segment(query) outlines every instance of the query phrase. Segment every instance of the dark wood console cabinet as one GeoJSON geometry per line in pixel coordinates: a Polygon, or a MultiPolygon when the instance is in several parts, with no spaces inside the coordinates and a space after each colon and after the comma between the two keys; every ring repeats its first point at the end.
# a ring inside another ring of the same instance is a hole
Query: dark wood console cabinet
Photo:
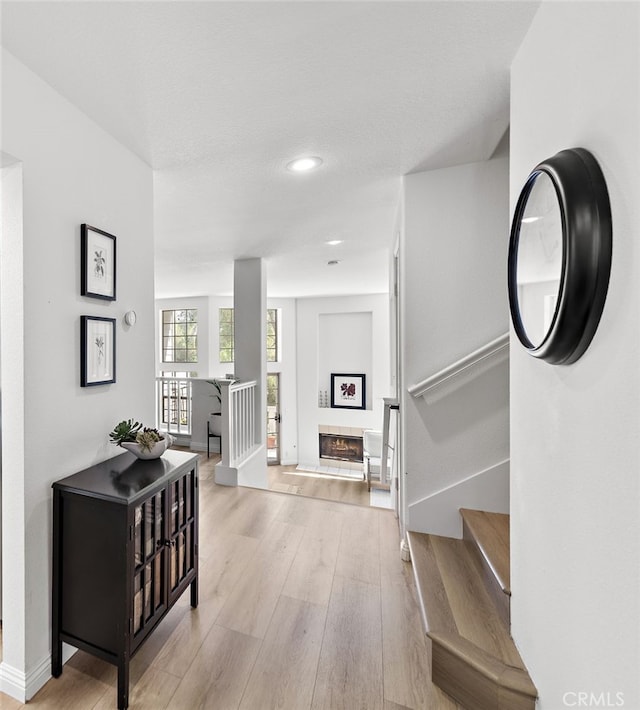
{"type": "Polygon", "coordinates": [[[52,676],[59,677],[62,672],[62,643],[66,642],[116,665],[118,669],[118,709],[128,708],[129,660],[189,585],[192,607],[197,607],[198,598],[198,455],[168,449],[160,459],[144,461],[127,452],[53,483],[52,676]]]}

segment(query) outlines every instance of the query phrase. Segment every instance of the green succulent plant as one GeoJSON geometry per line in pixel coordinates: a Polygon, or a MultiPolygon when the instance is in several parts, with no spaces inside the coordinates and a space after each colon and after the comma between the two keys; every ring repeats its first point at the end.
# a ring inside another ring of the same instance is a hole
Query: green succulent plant
{"type": "Polygon", "coordinates": [[[113,431],[109,434],[111,442],[120,446],[123,442],[135,442],[138,432],[142,429],[142,424],[136,421],[130,419],[121,421],[114,427],[113,431]]]}
{"type": "Polygon", "coordinates": [[[155,428],[144,428],[143,431],[138,432],[135,440],[141,447],[144,450],[150,451],[155,444],[156,443],[164,438],[160,434],[155,428]]]}

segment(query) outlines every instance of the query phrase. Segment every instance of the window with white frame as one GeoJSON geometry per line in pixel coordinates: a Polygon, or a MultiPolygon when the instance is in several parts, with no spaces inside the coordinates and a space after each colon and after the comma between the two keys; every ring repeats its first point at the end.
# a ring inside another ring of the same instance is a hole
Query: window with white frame
{"type": "MultiPolygon", "coordinates": [[[[219,361],[222,363],[231,363],[235,361],[234,346],[235,333],[234,318],[234,308],[219,308],[219,361]]],[[[268,362],[278,362],[278,309],[267,309],[266,342],[266,353],[268,362]]]]}
{"type": "Polygon", "coordinates": [[[219,308],[219,361],[222,363],[230,363],[234,362],[234,308],[219,308]]]}
{"type": "Polygon", "coordinates": [[[162,310],[162,362],[187,363],[198,362],[198,316],[197,309],[162,310]]]}

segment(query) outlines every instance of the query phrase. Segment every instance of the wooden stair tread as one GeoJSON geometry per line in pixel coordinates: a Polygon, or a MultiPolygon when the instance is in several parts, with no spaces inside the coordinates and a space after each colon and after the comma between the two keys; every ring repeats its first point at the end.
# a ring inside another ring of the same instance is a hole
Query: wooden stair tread
{"type": "Polygon", "coordinates": [[[481,579],[464,541],[433,535],[410,532],[409,537],[412,556],[419,594],[423,604],[423,616],[427,630],[445,633],[456,633],[470,641],[502,662],[515,667],[522,667],[522,662],[507,629],[500,618],[496,608],[481,579]]]}
{"type": "Polygon", "coordinates": [[[460,509],[461,516],[475,543],[495,577],[503,592],[507,595],[511,595],[510,578],[510,540],[509,515],[468,509],[460,509]]]}
{"type": "MultiPolygon", "coordinates": [[[[478,515],[479,511],[463,511],[475,526],[473,536],[461,540],[409,531],[407,535],[415,579],[424,622],[432,647],[431,664],[433,682],[450,695],[463,707],[478,710],[535,710],[537,692],[509,633],[509,619],[501,611],[502,600],[510,600],[496,584],[496,580],[485,564],[479,562],[479,545],[492,549],[492,542],[484,542],[494,537],[506,542],[508,560],[508,516],[478,515]]],[[[469,527],[465,518],[465,528],[469,527]]]]}
{"type": "Polygon", "coordinates": [[[435,681],[465,707],[495,710],[534,710],[537,696],[537,691],[528,674],[526,669],[516,668],[500,662],[464,638],[454,634],[442,634],[435,632],[429,632],[433,647],[432,655],[433,661],[432,673],[435,681]]]}
{"type": "Polygon", "coordinates": [[[426,630],[436,629],[442,632],[457,634],[458,630],[439,568],[433,544],[433,536],[409,531],[408,536],[411,557],[424,626],[426,630]]]}

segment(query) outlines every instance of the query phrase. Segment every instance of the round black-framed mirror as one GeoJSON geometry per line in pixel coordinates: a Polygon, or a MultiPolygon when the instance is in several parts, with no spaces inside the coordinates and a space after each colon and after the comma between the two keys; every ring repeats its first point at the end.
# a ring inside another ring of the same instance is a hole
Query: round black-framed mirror
{"type": "Polygon", "coordinates": [[[517,337],[530,354],[552,364],[569,364],[578,360],[588,347],[596,331],[606,299],[611,265],[612,243],[611,209],[605,180],[599,165],[590,152],[581,147],[561,151],[535,167],[527,179],[518,199],[511,228],[508,262],[508,290],[511,315],[517,337]]]}

